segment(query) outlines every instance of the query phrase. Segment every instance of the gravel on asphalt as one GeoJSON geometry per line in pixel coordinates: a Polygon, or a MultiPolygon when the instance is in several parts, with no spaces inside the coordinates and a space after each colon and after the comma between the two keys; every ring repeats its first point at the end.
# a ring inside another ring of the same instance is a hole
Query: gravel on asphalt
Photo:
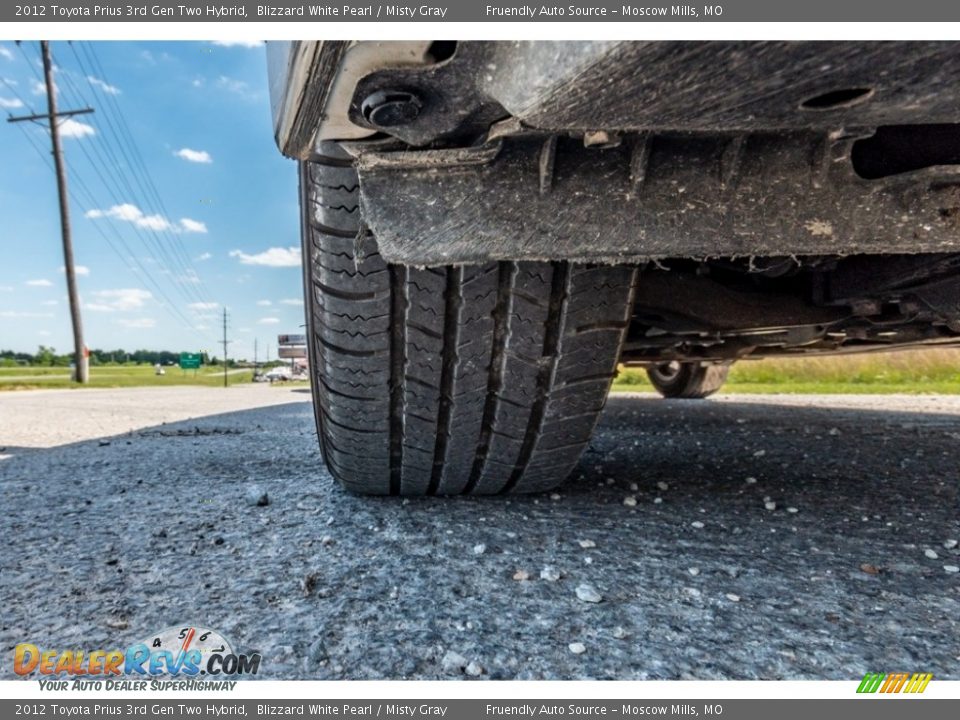
{"type": "Polygon", "coordinates": [[[307,393],[253,386],[220,389],[49,391],[0,395],[0,530],[7,539],[0,566],[0,677],[12,677],[12,648],[21,641],[58,648],[119,648],[162,628],[190,622],[220,631],[241,651],[261,653],[263,678],[849,679],[870,671],[923,670],[940,679],[960,679],[960,564],[958,500],[959,397],[724,396],[701,402],[666,401],[645,394],[612,396],[593,441],[570,479],[553,494],[514,497],[408,499],[354,497],[337,488],[322,467],[307,393]]]}

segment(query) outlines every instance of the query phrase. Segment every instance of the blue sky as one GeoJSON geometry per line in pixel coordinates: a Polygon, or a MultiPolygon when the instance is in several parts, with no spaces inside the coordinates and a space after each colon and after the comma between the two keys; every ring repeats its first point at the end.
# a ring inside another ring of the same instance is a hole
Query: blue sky
{"type": "MultiPolygon", "coordinates": [[[[86,343],[90,348],[205,350],[220,355],[221,307],[228,308],[231,356],[252,358],[254,337],[259,339],[261,359],[267,342],[275,349],[276,334],[302,332],[303,314],[299,243],[296,164],[280,155],[273,141],[263,45],[183,42],[54,42],[52,46],[60,110],[91,104],[97,112],[64,122],[64,151],[70,168],[71,216],[86,343]]],[[[0,348],[34,352],[40,343],[68,353],[72,347],[54,176],[49,164],[49,134],[40,124],[0,124],[0,227],[0,348]]],[[[46,111],[46,101],[37,80],[42,76],[38,43],[0,42],[0,111],[6,116],[46,111]]]]}

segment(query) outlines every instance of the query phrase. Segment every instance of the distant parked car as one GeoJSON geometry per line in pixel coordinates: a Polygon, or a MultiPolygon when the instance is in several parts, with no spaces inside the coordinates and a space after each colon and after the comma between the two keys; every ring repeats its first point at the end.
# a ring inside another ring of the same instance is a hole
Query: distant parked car
{"type": "Polygon", "coordinates": [[[282,381],[288,381],[294,379],[291,370],[285,366],[277,366],[265,373],[264,376],[269,382],[282,381]]]}

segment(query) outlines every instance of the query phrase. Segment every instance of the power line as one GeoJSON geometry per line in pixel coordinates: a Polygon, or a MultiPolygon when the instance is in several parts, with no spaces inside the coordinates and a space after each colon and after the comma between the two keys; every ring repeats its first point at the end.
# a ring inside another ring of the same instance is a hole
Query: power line
{"type": "Polygon", "coordinates": [[[44,78],[40,75],[37,64],[38,59],[42,64],[42,58],[38,57],[36,60],[32,60],[27,54],[26,50],[24,48],[24,41],[16,41],[15,44],[18,48],[23,56],[25,61],[33,74],[38,83],[45,86],[46,84],[44,78]]]}
{"type": "MultiPolygon", "coordinates": [[[[88,161],[94,172],[100,180],[107,192],[111,193],[111,186],[114,186],[114,204],[120,204],[116,197],[116,181],[114,178],[112,184],[104,175],[105,171],[108,175],[110,170],[104,167],[102,162],[98,163],[90,154],[86,149],[85,145],[81,144],[81,150],[88,161]]],[[[146,246],[151,245],[140,229],[134,226],[134,232],[146,246]]],[[[190,303],[192,299],[185,294],[183,296],[187,303],[190,303]]],[[[119,232],[114,224],[109,225],[115,232],[119,232]]]]}
{"type": "MultiPolygon", "coordinates": [[[[153,179],[148,166],[139,150],[122,109],[115,97],[102,91],[100,87],[93,83],[94,92],[102,97],[106,103],[112,107],[116,115],[120,135],[125,137],[130,149],[130,154],[135,162],[135,177],[142,189],[141,177],[146,186],[145,195],[151,196],[162,214],[167,217],[171,216],[153,179]]],[[[94,69],[104,83],[111,84],[94,47],[88,43],[84,43],[80,48],[88,58],[90,66],[94,69]]],[[[189,271],[198,276],[192,261],[181,240],[175,234],[171,238],[175,252],[179,252],[180,258],[189,271]]],[[[70,46],[83,70],[85,69],[71,42],[70,46]]],[[[92,72],[87,77],[93,77],[92,72]]],[[[111,117],[107,115],[109,123],[111,117]]]]}
{"type": "MultiPolygon", "coordinates": [[[[152,213],[153,209],[140,196],[133,188],[109,142],[99,123],[95,123],[104,136],[103,152],[99,151],[99,144],[92,145],[95,160],[83,145],[83,153],[109,193],[113,195],[115,205],[123,204],[124,187],[128,196],[132,201],[145,206],[147,213],[152,213]],[[111,166],[117,171],[112,173],[111,166]]],[[[178,274],[181,280],[175,283],[188,305],[194,302],[209,303],[207,296],[199,291],[189,279],[196,276],[195,271],[188,268],[166,249],[166,243],[153,227],[147,226],[146,230],[152,241],[135,222],[132,227],[145,246],[152,247],[152,252],[156,254],[160,263],[166,265],[167,272],[177,281],[178,274]]],[[[64,72],[65,90],[69,87],[72,92],[85,99],[85,95],[74,83],[68,73],[64,72]]],[[[103,113],[121,152],[126,157],[124,150],[117,140],[109,113],[103,113]]],[[[173,235],[168,230],[166,234],[169,240],[173,235]]]]}
{"type": "Polygon", "coordinates": [[[34,113],[32,105],[24,99],[13,85],[7,78],[0,76],[0,79],[3,83],[14,95],[18,99],[22,105],[28,109],[30,113],[34,113]]]}

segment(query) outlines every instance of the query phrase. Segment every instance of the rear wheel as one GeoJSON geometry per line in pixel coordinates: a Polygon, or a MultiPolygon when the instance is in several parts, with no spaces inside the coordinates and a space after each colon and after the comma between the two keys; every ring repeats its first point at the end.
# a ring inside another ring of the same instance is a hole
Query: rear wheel
{"type": "Polygon", "coordinates": [[[592,434],[613,377],[630,314],[635,267],[577,265],[564,262],[493,262],[482,265],[420,268],[386,264],[360,220],[358,179],[347,156],[336,144],[324,143],[319,155],[300,165],[305,287],[314,405],[322,453],[332,475],[350,491],[372,494],[417,495],[484,494],[546,490],[560,483],[572,469],[592,434]]]}
{"type": "Polygon", "coordinates": [[[725,365],[703,365],[699,363],[672,361],[647,368],[648,378],[658,392],[666,398],[689,399],[700,399],[710,396],[721,388],[727,378],[729,367],[725,365]]]}

